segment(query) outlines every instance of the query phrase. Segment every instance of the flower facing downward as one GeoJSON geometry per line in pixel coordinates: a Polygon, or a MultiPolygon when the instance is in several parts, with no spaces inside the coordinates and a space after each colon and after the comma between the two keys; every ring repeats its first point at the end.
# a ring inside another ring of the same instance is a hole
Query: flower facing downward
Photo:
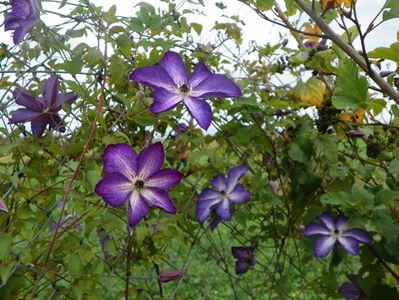
{"type": "Polygon", "coordinates": [[[250,266],[254,266],[256,264],[256,260],[253,255],[254,248],[252,247],[233,247],[231,248],[232,252],[232,255],[237,259],[235,267],[236,274],[238,275],[243,274],[247,272],[250,266]]]}
{"type": "Polygon", "coordinates": [[[32,96],[19,88],[15,88],[13,95],[17,104],[26,107],[17,109],[12,116],[10,122],[13,123],[20,123],[31,122],[32,134],[38,137],[42,135],[48,123],[51,128],[57,128],[59,131],[64,132],[65,128],[60,117],[57,112],[61,109],[64,103],[72,104],[78,97],[76,94],[72,93],[65,94],[59,92],[59,83],[58,76],[52,76],[45,81],[43,98],[37,98],[32,96]]]}
{"type": "Polygon", "coordinates": [[[150,212],[148,205],[152,205],[169,213],[176,214],[176,209],[172,201],[169,197],[166,191],[174,186],[182,179],[183,175],[179,172],[172,169],[161,169],[164,161],[164,150],[161,143],[156,143],[143,149],[139,155],[127,144],[123,144],[109,145],[105,150],[103,158],[104,168],[106,175],[95,187],[95,192],[104,199],[105,202],[114,207],[120,206],[128,199],[127,207],[128,221],[130,227],[134,226],[150,212]]]}
{"type": "Polygon", "coordinates": [[[230,170],[228,173],[227,179],[221,174],[212,179],[212,183],[215,188],[215,190],[207,188],[203,190],[198,199],[196,210],[196,215],[199,222],[202,223],[208,218],[212,210],[216,208],[216,213],[219,218],[225,221],[231,220],[233,213],[233,205],[245,201],[250,197],[250,193],[240,184],[237,183],[243,175],[247,172],[248,168],[244,165],[241,165],[230,170]]]}
{"type": "Polygon", "coordinates": [[[40,15],[40,9],[39,5],[38,0],[13,0],[11,3],[11,13],[9,13],[5,19],[5,30],[14,30],[13,40],[14,44],[18,44],[31,29],[35,26],[39,19],[40,15]]]}
{"type": "Polygon", "coordinates": [[[326,212],[317,217],[323,223],[319,224],[314,223],[306,225],[303,233],[305,237],[315,235],[316,237],[314,248],[314,254],[318,257],[324,257],[328,255],[337,241],[344,249],[352,255],[358,255],[359,249],[359,242],[365,244],[371,244],[372,240],[369,234],[364,229],[347,229],[347,220],[343,215],[339,215],[335,222],[330,213],[326,212]]]}
{"type": "Polygon", "coordinates": [[[211,106],[204,100],[210,97],[241,97],[241,92],[238,86],[224,75],[214,74],[201,62],[195,68],[191,76],[187,75],[182,58],[176,52],[168,51],[159,62],[159,66],[148,66],[139,68],[133,71],[129,77],[130,79],[154,89],[154,101],[150,108],[151,112],[156,113],[160,113],[174,108],[180,103],[184,104],[192,116],[203,129],[207,129],[210,125],[212,118],[211,106]]]}
{"type": "Polygon", "coordinates": [[[346,282],[342,284],[338,292],[341,295],[346,299],[353,300],[367,300],[366,296],[362,290],[359,284],[357,275],[352,274],[347,276],[350,282],[346,282]]]}

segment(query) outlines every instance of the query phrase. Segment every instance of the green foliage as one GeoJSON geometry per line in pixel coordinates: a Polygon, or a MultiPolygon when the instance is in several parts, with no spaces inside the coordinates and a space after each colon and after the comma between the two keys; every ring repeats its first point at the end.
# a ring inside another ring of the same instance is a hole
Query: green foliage
{"type": "MultiPolygon", "coordinates": [[[[0,200],[6,204],[9,212],[0,211],[0,299],[28,299],[36,292],[35,299],[122,299],[127,292],[131,299],[168,299],[339,299],[338,290],[348,274],[358,274],[360,286],[369,299],[398,299],[396,275],[399,271],[399,120],[399,108],[375,80],[380,62],[369,60],[373,73],[364,70],[336,43],[316,37],[314,45],[304,45],[309,37],[300,32],[309,20],[295,0],[275,1],[264,0],[236,1],[244,7],[230,16],[233,1],[220,1],[210,4],[201,0],[177,1],[164,0],[160,6],[143,2],[131,4],[131,16],[124,17],[114,4],[105,9],[87,1],[57,0],[57,11],[51,11],[48,1],[41,1],[42,19],[18,46],[0,44],[0,200]],[[107,145],[126,142],[138,152],[155,141],[161,141],[165,148],[165,168],[174,168],[184,174],[184,179],[168,193],[179,211],[175,216],[154,208],[134,229],[130,257],[125,207],[109,207],[93,190],[103,175],[103,153],[107,145]],[[190,73],[198,62],[204,62],[213,72],[226,75],[240,86],[244,95],[237,99],[210,99],[213,113],[212,127],[203,132],[181,105],[167,112],[152,114],[149,108],[153,101],[154,91],[128,79],[129,73],[139,67],[156,64],[167,50],[179,51],[190,73]],[[17,86],[36,96],[43,95],[43,82],[52,72],[61,76],[61,91],[77,93],[79,100],[63,107],[62,117],[67,131],[47,130],[42,138],[32,137],[30,123],[16,125],[8,122],[18,106],[12,94],[17,86]],[[232,221],[220,223],[212,232],[208,223],[198,224],[195,213],[197,199],[202,190],[210,187],[212,178],[240,164],[246,164],[250,169],[240,182],[252,193],[249,202],[236,204],[232,221]],[[339,247],[326,259],[316,259],[313,254],[313,238],[303,238],[303,226],[314,221],[319,214],[326,211],[349,216],[348,226],[366,229],[374,239],[370,247],[360,245],[360,256],[350,256],[339,247]],[[237,276],[231,246],[254,246],[257,264],[243,275],[237,276]],[[263,38],[268,36],[269,18],[294,30],[277,30],[278,24],[270,30],[279,34],[278,38],[248,43],[246,23],[252,18],[257,20],[263,38]],[[188,268],[181,280],[160,284],[157,279],[159,270],[188,268]],[[178,122],[189,126],[184,133],[178,133],[178,122]],[[60,219],[65,221],[55,233],[54,227],[60,219]],[[57,20],[47,24],[45,13],[57,20]],[[210,21],[210,10],[219,17],[210,21]]],[[[353,26],[354,10],[341,5],[323,11],[317,0],[313,12],[330,24],[342,22],[335,30],[338,38],[352,47],[367,33],[379,22],[398,17],[398,1],[388,0],[375,22],[369,28],[353,26]]],[[[363,52],[361,58],[384,59],[399,63],[399,42],[363,52]]],[[[392,72],[386,83],[397,89],[397,72],[392,72]]]]}

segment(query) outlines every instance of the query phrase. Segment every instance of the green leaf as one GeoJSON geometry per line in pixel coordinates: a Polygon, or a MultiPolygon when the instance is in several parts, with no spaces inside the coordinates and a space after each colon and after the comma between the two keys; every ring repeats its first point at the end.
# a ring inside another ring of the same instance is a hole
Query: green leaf
{"type": "Polygon", "coordinates": [[[395,18],[399,18],[399,1],[395,0],[387,0],[385,4],[385,8],[389,8],[389,10],[385,10],[383,13],[383,20],[387,20],[395,18]]]}
{"type": "Polygon", "coordinates": [[[80,256],[77,252],[73,252],[70,256],[69,258],[68,265],[68,269],[71,275],[71,276],[76,277],[84,273],[84,269],[80,256]]]}
{"type": "Polygon", "coordinates": [[[292,160],[304,163],[306,163],[308,162],[308,158],[305,153],[299,146],[297,143],[291,143],[289,149],[288,153],[290,157],[292,160]]]}
{"type": "Polygon", "coordinates": [[[256,5],[259,9],[264,10],[268,10],[272,8],[274,4],[274,0],[256,0],[256,5]]]}
{"type": "Polygon", "coordinates": [[[391,60],[397,63],[399,63],[399,43],[397,42],[392,44],[391,44],[389,48],[385,47],[379,47],[368,53],[369,58],[375,58],[386,59],[391,60]]]}
{"type": "Polygon", "coordinates": [[[336,88],[332,100],[333,106],[337,108],[343,109],[347,108],[352,109],[356,109],[362,107],[365,103],[367,99],[368,85],[367,79],[363,76],[359,76],[359,69],[355,63],[350,60],[346,60],[343,64],[340,69],[336,84],[336,88]]]}
{"type": "Polygon", "coordinates": [[[4,234],[0,236],[0,260],[4,260],[7,259],[10,254],[12,245],[13,238],[12,235],[8,234],[4,234]]]}
{"type": "Polygon", "coordinates": [[[399,199],[399,191],[383,190],[382,190],[378,192],[375,197],[375,204],[377,205],[384,204],[388,204],[391,202],[399,199]]]}
{"type": "Polygon", "coordinates": [[[190,24],[193,29],[195,30],[198,35],[200,35],[202,31],[203,27],[201,24],[197,23],[194,23],[194,22],[190,24]]]}

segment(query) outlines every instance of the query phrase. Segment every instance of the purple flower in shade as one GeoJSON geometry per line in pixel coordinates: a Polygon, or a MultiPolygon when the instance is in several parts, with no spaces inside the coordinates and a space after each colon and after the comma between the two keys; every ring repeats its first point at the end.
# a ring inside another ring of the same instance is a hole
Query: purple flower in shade
{"type": "Polygon", "coordinates": [[[14,30],[13,40],[14,44],[18,44],[31,29],[35,26],[39,19],[40,15],[40,11],[39,2],[36,0],[12,0],[11,5],[11,13],[9,13],[5,19],[5,30],[14,30]]]}
{"type": "Polygon", "coordinates": [[[187,269],[177,270],[166,269],[159,272],[159,280],[164,283],[168,282],[181,278],[187,271],[187,269]]]}
{"type": "MultiPolygon", "coordinates": [[[[199,196],[197,201],[196,214],[198,220],[201,224],[208,218],[212,210],[216,208],[216,213],[219,218],[225,221],[231,220],[233,213],[233,205],[245,201],[250,197],[250,193],[240,184],[237,183],[243,175],[247,172],[248,168],[244,165],[241,165],[232,169],[228,172],[227,179],[221,174],[218,175],[210,181],[216,190],[208,188],[204,189],[199,196]]],[[[212,219],[212,228],[216,227],[219,222],[212,219]]]]}
{"type": "Polygon", "coordinates": [[[8,208],[5,203],[3,199],[0,197],[0,211],[2,211],[6,213],[8,213],[9,209],[8,211],[8,208]]]}
{"type": "Polygon", "coordinates": [[[233,247],[231,248],[232,252],[232,255],[237,259],[235,267],[236,274],[238,275],[243,274],[247,272],[250,266],[254,266],[256,264],[256,260],[253,255],[254,248],[250,246],[248,247],[233,247]]]}
{"type": "Polygon", "coordinates": [[[183,60],[177,53],[168,50],[159,62],[159,66],[148,66],[139,68],[133,71],[129,77],[130,79],[154,89],[154,101],[150,108],[152,113],[160,113],[172,109],[180,103],[184,104],[192,116],[203,129],[207,129],[210,125],[212,118],[212,112],[209,104],[204,100],[210,97],[240,97],[241,93],[240,88],[232,81],[223,75],[213,74],[203,63],[199,63],[195,68],[191,76],[187,75],[183,60]]]}
{"type": "Polygon", "coordinates": [[[150,212],[148,205],[152,205],[172,214],[176,214],[176,209],[172,201],[169,197],[166,191],[174,186],[182,179],[183,175],[178,171],[171,169],[161,169],[164,161],[164,150],[162,144],[158,142],[143,149],[139,155],[127,144],[120,144],[110,145],[106,148],[103,156],[104,168],[106,175],[95,187],[95,192],[104,199],[105,202],[114,207],[120,206],[128,199],[127,207],[128,221],[129,226],[133,227],[150,212]]]}
{"type": "Polygon", "coordinates": [[[335,222],[330,213],[326,212],[317,217],[323,224],[318,224],[314,223],[306,225],[303,233],[305,237],[315,235],[316,237],[314,248],[314,254],[318,257],[323,257],[327,256],[337,242],[348,252],[352,255],[358,255],[359,249],[359,242],[365,244],[371,244],[372,240],[369,234],[364,229],[348,229],[346,224],[347,220],[343,215],[339,215],[335,222]]]}
{"type": "MultiPolygon", "coordinates": [[[[68,221],[72,221],[71,227],[75,225],[76,225],[77,230],[80,232],[82,231],[82,228],[80,224],[79,220],[76,216],[72,215],[67,215],[60,220],[60,226],[65,227],[65,226],[68,221]]],[[[58,226],[57,227],[58,221],[57,221],[53,223],[52,223],[49,229],[50,232],[54,232],[58,226]]]]}
{"type": "Polygon", "coordinates": [[[13,95],[16,101],[16,103],[25,107],[17,109],[12,116],[10,122],[13,123],[18,123],[31,122],[32,133],[39,138],[43,133],[48,123],[51,128],[57,128],[60,132],[65,132],[65,127],[60,117],[57,112],[61,109],[64,103],[72,104],[78,97],[75,93],[59,93],[59,83],[58,76],[52,76],[45,81],[43,98],[36,98],[19,88],[15,88],[13,95]]]}
{"type": "Polygon", "coordinates": [[[351,274],[347,276],[350,282],[346,282],[342,284],[338,292],[341,295],[346,299],[353,300],[367,300],[366,296],[362,290],[359,284],[357,275],[351,274]]]}
{"type": "MultiPolygon", "coordinates": [[[[106,250],[106,245],[109,240],[111,240],[111,236],[109,234],[99,238],[100,242],[102,251],[104,255],[104,259],[106,260],[110,258],[111,257],[110,255],[106,250]]],[[[101,236],[102,235],[104,235],[105,231],[105,229],[101,228],[96,230],[96,233],[101,236]]]]}

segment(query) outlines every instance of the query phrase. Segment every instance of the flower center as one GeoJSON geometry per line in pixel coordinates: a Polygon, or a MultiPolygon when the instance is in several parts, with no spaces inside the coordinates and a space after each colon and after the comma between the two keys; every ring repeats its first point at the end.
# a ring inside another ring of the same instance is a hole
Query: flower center
{"type": "Polygon", "coordinates": [[[341,233],[340,232],[338,229],[334,229],[333,232],[334,235],[337,236],[341,233]]]}
{"type": "Polygon", "coordinates": [[[226,193],[223,189],[220,193],[222,194],[220,195],[224,195],[222,196],[226,195],[226,193]]]}
{"type": "Polygon", "coordinates": [[[135,180],[134,187],[138,190],[140,190],[144,188],[144,181],[142,180],[137,180],[136,182],[135,180]]]}
{"type": "Polygon", "coordinates": [[[179,90],[182,94],[187,95],[189,93],[190,89],[188,85],[186,84],[184,84],[180,86],[179,89],[179,90]]]}

